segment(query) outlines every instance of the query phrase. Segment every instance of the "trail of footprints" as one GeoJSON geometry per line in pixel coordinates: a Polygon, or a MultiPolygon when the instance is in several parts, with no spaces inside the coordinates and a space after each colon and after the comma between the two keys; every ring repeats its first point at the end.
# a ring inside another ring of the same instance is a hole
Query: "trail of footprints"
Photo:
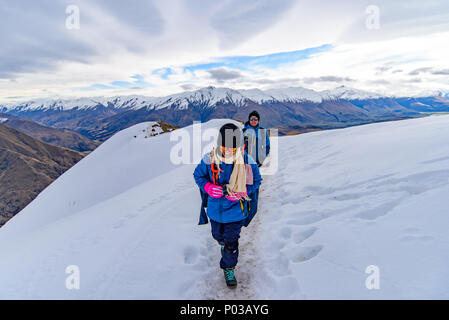
{"type": "MultiPolygon", "coordinates": [[[[273,199],[276,204],[265,210],[275,210],[277,217],[268,222],[280,225],[277,235],[270,244],[272,251],[276,252],[271,263],[272,268],[277,275],[289,275],[288,262],[297,263],[305,262],[317,256],[323,248],[322,244],[306,245],[302,243],[314,235],[317,229],[313,224],[338,215],[352,213],[352,217],[369,221],[373,221],[388,214],[405,199],[412,196],[440,186],[446,185],[449,177],[449,170],[438,170],[421,172],[402,177],[396,178],[396,174],[390,173],[355,183],[348,184],[337,188],[331,187],[309,186],[297,191],[297,195],[291,188],[292,182],[286,181],[290,176],[285,168],[279,170],[276,179],[276,183],[269,181],[266,188],[275,194],[273,199]],[[314,210],[300,208],[301,204],[307,202],[310,197],[317,198],[323,197],[327,201],[345,202],[346,204],[338,209],[314,210]],[[381,194],[391,194],[393,191],[395,196],[385,202],[366,208],[360,204],[360,198],[381,194]]],[[[415,229],[411,228],[400,237],[400,241],[411,244],[421,242],[427,243],[433,239],[431,236],[418,234],[415,229]]]]}
{"type": "MultiPolygon", "coordinates": [[[[435,182],[442,184],[448,175],[448,171],[428,172],[395,179],[393,174],[389,174],[362,181],[337,188],[326,188],[310,186],[294,192],[290,189],[293,183],[285,180],[289,175],[285,168],[279,170],[275,179],[265,177],[260,196],[259,212],[256,220],[262,220],[252,222],[254,228],[242,229],[241,254],[237,271],[240,290],[230,291],[219,284],[223,282],[222,275],[217,270],[217,264],[219,260],[219,249],[215,241],[210,238],[200,249],[189,245],[184,250],[184,261],[186,265],[206,267],[208,271],[203,276],[205,280],[199,286],[201,296],[207,299],[246,299],[254,298],[255,293],[251,290],[252,286],[251,282],[256,280],[251,272],[262,267],[259,256],[250,252],[262,245],[261,251],[267,249],[263,254],[263,264],[268,272],[264,281],[270,282],[269,288],[275,292],[277,297],[288,298],[301,296],[298,281],[292,276],[291,267],[309,261],[318,256],[324,247],[318,243],[314,243],[311,239],[318,229],[314,224],[331,217],[338,215],[352,212],[354,218],[373,221],[387,214],[403,200],[407,195],[420,193],[434,186],[435,182]],[[383,193],[392,190],[406,192],[401,194],[396,198],[369,209],[361,207],[357,201],[367,193],[383,193]],[[309,201],[309,197],[321,197],[338,202],[344,202],[348,204],[338,209],[326,211],[301,209],[301,203],[309,201]],[[259,223],[273,227],[271,234],[256,234],[259,223]],[[420,182],[420,188],[410,189],[411,182],[420,182]],[[247,233],[252,233],[250,238],[247,233]]],[[[432,237],[420,234],[413,228],[407,228],[403,233],[399,240],[403,242],[412,244],[431,241],[432,237]]]]}
{"type": "Polygon", "coordinates": [[[285,251],[290,261],[296,263],[300,262],[304,262],[313,258],[324,248],[320,245],[307,246],[300,244],[309,238],[315,233],[317,229],[316,227],[312,227],[293,232],[291,227],[282,227],[278,232],[278,238],[271,242],[271,248],[274,252],[286,249],[285,251]]]}
{"type": "MultiPolygon", "coordinates": [[[[335,188],[331,187],[308,186],[294,191],[291,186],[297,184],[287,180],[291,175],[284,166],[276,175],[276,179],[265,176],[260,196],[259,211],[259,221],[252,223],[268,225],[273,229],[269,234],[252,234],[250,241],[243,241],[238,271],[240,285],[244,286],[243,291],[217,290],[217,283],[221,282],[222,275],[216,272],[216,265],[220,255],[212,238],[200,251],[188,246],[184,252],[185,264],[205,263],[209,269],[203,289],[202,296],[208,299],[254,298],[251,288],[251,281],[256,281],[250,271],[264,267],[264,282],[268,282],[267,291],[272,290],[277,298],[305,297],[300,290],[298,280],[292,276],[292,267],[310,260],[318,256],[324,247],[318,243],[313,243],[313,235],[319,230],[314,224],[337,215],[351,213],[353,218],[373,221],[386,215],[406,198],[447,183],[449,171],[444,170],[425,172],[398,178],[393,173],[381,175],[373,178],[335,188]],[[310,197],[316,198],[323,197],[327,201],[346,203],[338,209],[318,210],[308,210],[300,204],[308,202],[310,197]],[[371,194],[389,193],[397,191],[397,197],[367,209],[360,205],[360,199],[371,194]],[[257,254],[248,255],[248,251],[259,247],[263,250],[263,263],[257,254]]],[[[410,227],[403,230],[400,241],[412,245],[419,243],[427,243],[434,238],[422,234],[415,228],[410,227]]],[[[242,238],[249,232],[257,232],[258,227],[253,229],[243,229],[242,238]]],[[[317,167],[322,164],[317,164],[312,167],[317,167]]]]}
{"type": "MultiPolygon", "coordinates": [[[[311,241],[309,245],[307,240],[311,238],[317,232],[318,228],[312,225],[316,221],[313,219],[309,221],[301,220],[305,223],[296,223],[295,217],[296,213],[291,211],[292,207],[296,207],[307,198],[304,196],[296,195],[291,193],[286,189],[294,183],[283,180],[287,176],[285,171],[281,169],[276,176],[276,179],[265,179],[264,183],[267,190],[272,190],[268,193],[271,199],[267,199],[264,194],[261,194],[261,205],[258,214],[264,217],[262,223],[272,226],[273,229],[269,236],[260,235],[260,241],[267,245],[268,256],[266,255],[265,266],[270,277],[278,280],[272,282],[276,284],[274,297],[284,299],[306,297],[301,291],[299,282],[292,274],[291,268],[295,265],[307,262],[317,256],[323,248],[323,245],[315,244],[311,241]]],[[[304,216],[299,218],[304,219],[304,216]]]]}
{"type": "MultiPolygon", "coordinates": [[[[285,215],[287,227],[285,224],[278,230],[277,238],[272,245],[281,250],[288,246],[287,255],[289,260],[294,263],[299,263],[307,261],[318,255],[324,246],[318,245],[303,245],[302,243],[314,235],[318,228],[314,226],[307,226],[321,219],[307,219],[307,217],[301,217],[303,223],[300,223],[296,220],[288,218],[292,214],[287,214],[285,215]]],[[[287,205],[297,205],[306,199],[306,197],[296,196],[285,190],[284,187],[293,183],[291,182],[285,182],[283,169],[279,171],[278,180],[281,185],[277,188],[279,197],[278,202],[280,214],[282,215],[283,207],[287,205]]],[[[311,215],[315,216],[316,212],[312,212],[311,215]]],[[[273,187],[269,185],[269,189],[273,187]]]]}

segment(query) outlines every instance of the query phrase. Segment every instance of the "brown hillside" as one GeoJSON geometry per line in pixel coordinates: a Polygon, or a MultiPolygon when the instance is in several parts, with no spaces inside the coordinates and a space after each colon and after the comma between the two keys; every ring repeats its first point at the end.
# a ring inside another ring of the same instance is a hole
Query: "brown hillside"
{"type": "Polygon", "coordinates": [[[78,152],[48,144],[7,126],[0,124],[0,226],[2,225],[22,209],[30,202],[46,187],[63,173],[75,164],[84,156],[78,152]]]}

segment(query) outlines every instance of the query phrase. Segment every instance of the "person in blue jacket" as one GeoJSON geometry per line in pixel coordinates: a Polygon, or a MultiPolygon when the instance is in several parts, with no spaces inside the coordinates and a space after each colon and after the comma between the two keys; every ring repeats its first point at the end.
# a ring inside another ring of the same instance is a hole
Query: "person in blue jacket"
{"type": "MultiPolygon", "coordinates": [[[[263,163],[270,151],[270,140],[268,131],[260,126],[260,114],[255,110],[249,114],[248,120],[245,124],[243,131],[245,151],[256,161],[259,168],[263,163]]],[[[251,199],[248,204],[248,217],[245,223],[246,227],[257,213],[259,194],[259,188],[250,193],[248,194],[251,199]]]]}
{"type": "Polygon", "coordinates": [[[217,145],[210,153],[205,155],[195,169],[193,174],[197,186],[208,195],[207,204],[207,215],[210,219],[212,236],[221,246],[221,253],[220,268],[224,270],[224,274],[227,285],[232,288],[237,285],[234,270],[238,260],[238,241],[241,229],[247,216],[247,203],[250,199],[248,195],[258,189],[262,180],[258,166],[251,156],[245,155],[243,148],[243,139],[241,131],[237,126],[231,123],[227,123],[220,128],[217,145]]]}
{"type": "Polygon", "coordinates": [[[245,124],[243,131],[244,138],[245,150],[249,155],[251,155],[258,165],[260,167],[268,156],[270,152],[270,140],[268,130],[260,126],[260,114],[255,110],[248,115],[248,120],[245,124]]]}

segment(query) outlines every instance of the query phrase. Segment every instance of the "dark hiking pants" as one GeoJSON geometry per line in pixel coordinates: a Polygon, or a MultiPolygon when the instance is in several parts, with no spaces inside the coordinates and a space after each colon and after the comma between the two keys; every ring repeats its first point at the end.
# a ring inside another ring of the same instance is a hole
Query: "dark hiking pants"
{"type": "Polygon", "coordinates": [[[220,261],[220,268],[224,269],[229,268],[236,267],[238,260],[238,241],[243,221],[240,221],[228,223],[219,223],[210,219],[212,235],[214,239],[218,241],[222,245],[224,245],[224,249],[222,253],[222,257],[220,261]]]}

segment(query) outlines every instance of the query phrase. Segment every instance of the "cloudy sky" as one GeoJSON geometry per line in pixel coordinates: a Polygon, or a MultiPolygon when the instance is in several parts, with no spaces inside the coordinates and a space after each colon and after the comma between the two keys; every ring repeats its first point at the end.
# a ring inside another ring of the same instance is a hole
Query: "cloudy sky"
{"type": "Polygon", "coordinates": [[[0,0],[0,102],[11,102],[46,97],[80,97],[134,94],[153,96],[160,96],[207,86],[227,87],[239,89],[300,86],[317,90],[323,90],[342,85],[382,93],[401,95],[411,95],[424,90],[449,89],[449,0],[391,0],[369,1],[357,0],[339,1],[321,0],[307,1],[285,0],[132,0],[128,1],[112,0],[0,0]]]}

